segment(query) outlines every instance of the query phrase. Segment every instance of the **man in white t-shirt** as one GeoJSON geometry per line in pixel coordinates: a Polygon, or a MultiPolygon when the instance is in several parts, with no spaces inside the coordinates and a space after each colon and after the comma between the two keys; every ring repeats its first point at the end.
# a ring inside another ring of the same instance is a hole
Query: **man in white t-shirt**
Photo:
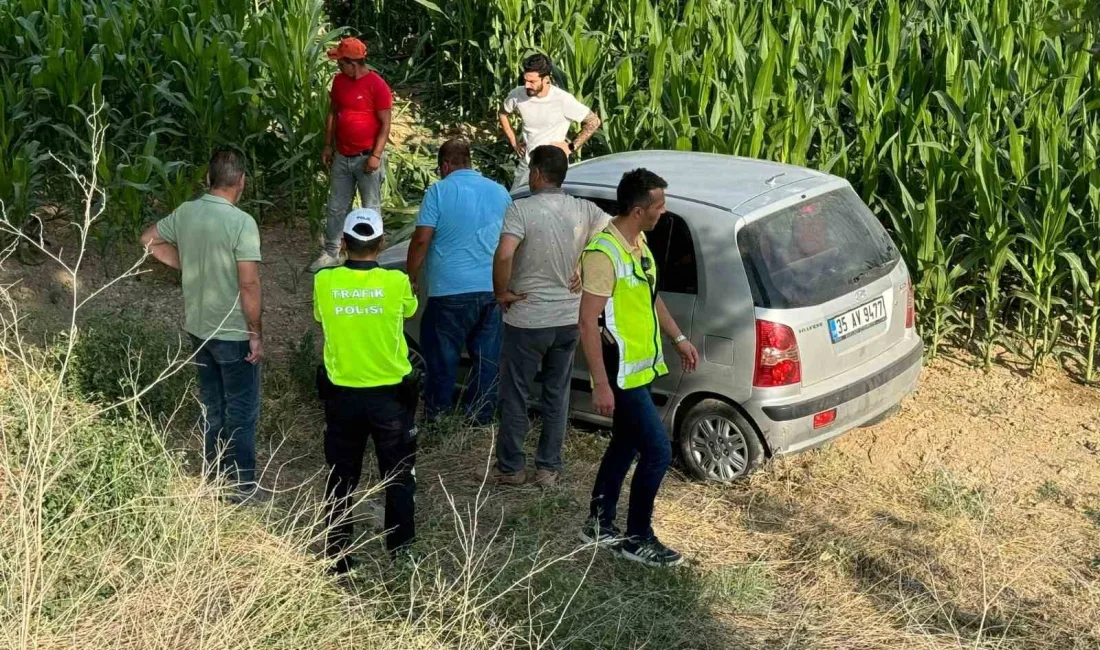
{"type": "Polygon", "coordinates": [[[576,152],[589,140],[601,123],[597,115],[568,92],[554,86],[551,79],[552,63],[545,54],[535,54],[524,60],[523,67],[523,85],[512,90],[505,99],[499,114],[500,123],[506,137],[519,159],[515,173],[512,190],[516,190],[527,183],[529,153],[539,146],[548,144],[558,146],[569,156],[576,152]],[[518,111],[522,121],[524,144],[519,144],[510,121],[510,115],[518,111]],[[582,123],[582,129],[572,141],[567,140],[571,122],[582,123]]]}

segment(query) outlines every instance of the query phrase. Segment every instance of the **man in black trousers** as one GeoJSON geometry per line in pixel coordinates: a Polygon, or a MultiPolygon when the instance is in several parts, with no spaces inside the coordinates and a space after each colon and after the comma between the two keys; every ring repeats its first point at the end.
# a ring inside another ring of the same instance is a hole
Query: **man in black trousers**
{"type": "Polygon", "coordinates": [[[403,330],[404,320],[416,314],[418,301],[404,272],[380,268],[376,260],[383,243],[383,222],[377,211],[368,208],[351,211],[342,230],[348,260],[341,266],[322,269],[315,274],[314,315],[324,329],[324,364],[318,374],[318,390],[325,405],[326,427],[324,441],[325,459],[331,470],[326,489],[328,529],[326,555],[334,562],[332,571],[345,574],[353,566],[349,553],[353,532],[351,496],[360,480],[364,453],[368,442],[373,437],[382,479],[388,481],[385,500],[386,547],[394,555],[409,545],[415,536],[414,515],[416,430],[413,423],[420,389],[410,363],[403,330]]]}

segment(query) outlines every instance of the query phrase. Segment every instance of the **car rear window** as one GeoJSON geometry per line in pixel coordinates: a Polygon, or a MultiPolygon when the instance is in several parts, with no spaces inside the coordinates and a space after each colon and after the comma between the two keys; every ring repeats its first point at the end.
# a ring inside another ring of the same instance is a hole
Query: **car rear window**
{"type": "Polygon", "coordinates": [[[899,254],[890,237],[874,215],[849,186],[808,200],[764,217],[745,226],[738,235],[738,246],[748,274],[755,305],[767,308],[796,308],[820,304],[856,290],[888,274],[899,260],[899,254]]]}

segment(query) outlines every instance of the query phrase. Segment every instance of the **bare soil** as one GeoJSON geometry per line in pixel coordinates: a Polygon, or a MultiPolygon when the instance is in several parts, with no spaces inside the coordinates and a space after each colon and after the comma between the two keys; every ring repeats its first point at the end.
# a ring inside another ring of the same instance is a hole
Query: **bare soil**
{"type": "MultiPolygon", "coordinates": [[[[1051,368],[1039,377],[1026,377],[1002,365],[984,373],[961,351],[929,363],[919,389],[896,418],[877,427],[853,431],[825,449],[771,463],[751,480],[733,485],[701,485],[673,471],[658,498],[655,527],[662,540],[690,558],[688,570],[709,588],[727,588],[729,597],[708,600],[697,621],[683,621],[695,631],[676,647],[859,648],[1100,648],[1100,393],[1051,368]]],[[[266,351],[265,412],[259,436],[267,482],[282,487],[310,481],[322,468],[318,406],[294,393],[292,350],[311,327],[311,276],[303,271],[317,249],[305,230],[268,224],[263,229],[266,351]]],[[[509,530],[522,535],[533,520],[552,533],[544,543],[567,551],[579,525],[604,442],[598,434],[577,431],[570,434],[561,486],[542,492],[532,489],[488,492],[488,511],[509,530]]],[[[443,524],[449,494],[461,505],[478,494],[477,473],[491,453],[491,429],[439,435],[429,441],[419,463],[421,519],[426,540],[454,534],[443,524]]],[[[31,268],[10,260],[0,270],[0,283],[17,283],[24,329],[42,338],[65,327],[72,286],[50,263],[31,268]]],[[[119,282],[96,301],[94,309],[133,311],[174,331],[183,311],[177,275],[149,260],[142,275],[119,282]]],[[[84,276],[93,287],[137,253],[136,247],[102,259],[92,255],[84,276]]],[[[635,635],[620,647],[645,645],[635,635]]],[[[600,588],[611,589],[613,573],[600,588]]]]}

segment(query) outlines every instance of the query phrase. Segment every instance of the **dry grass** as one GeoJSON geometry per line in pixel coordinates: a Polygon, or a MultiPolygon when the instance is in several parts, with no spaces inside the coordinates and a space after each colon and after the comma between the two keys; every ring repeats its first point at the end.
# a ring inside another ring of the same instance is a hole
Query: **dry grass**
{"type": "MultiPolygon", "coordinates": [[[[0,643],[10,648],[236,648],[240,647],[335,648],[540,647],[558,628],[536,629],[524,617],[505,619],[493,615],[500,602],[525,598],[533,605],[538,601],[532,583],[562,562],[595,557],[593,548],[579,547],[561,555],[542,553],[516,555],[507,535],[482,533],[484,501],[449,500],[450,544],[436,546],[421,559],[395,564],[387,556],[352,577],[342,589],[312,552],[323,534],[320,504],[308,484],[281,488],[292,508],[245,509],[222,501],[222,486],[206,484],[188,474],[183,455],[168,448],[166,431],[181,428],[169,412],[163,421],[146,413],[142,400],[154,385],[186,369],[185,352],[167,359],[149,384],[136,381],[136,365],[119,382],[126,394],[117,402],[91,404],[74,395],[66,379],[79,337],[78,314],[94,296],[136,274],[141,259],[122,277],[85,287],[81,273],[88,234],[104,208],[95,165],[104,142],[98,106],[89,115],[92,159],[88,176],[67,168],[86,196],[83,217],[70,225],[79,235],[78,248],[65,255],[15,228],[0,205],[0,229],[20,243],[35,247],[58,266],[72,290],[65,333],[58,345],[47,349],[28,343],[21,328],[20,300],[10,285],[0,285],[0,511],[0,643]]],[[[539,610],[540,615],[563,617],[569,600],[539,610]]],[[[368,555],[373,536],[366,535],[359,549],[368,555]]],[[[14,246],[0,256],[0,267],[6,264],[14,246]]],[[[116,354],[137,353],[128,345],[116,354]]],[[[582,570],[573,592],[584,583],[582,570]]],[[[268,470],[264,482],[278,478],[268,470]]]]}
{"type": "MultiPolygon", "coordinates": [[[[181,415],[153,426],[140,410],[108,421],[57,386],[57,359],[21,337],[23,294],[9,286],[0,291],[0,638],[5,647],[218,648],[222,647],[507,648],[1100,648],[1100,463],[1096,416],[1100,395],[1053,372],[1027,380],[1005,368],[976,372],[965,359],[941,359],[925,370],[922,387],[897,419],[873,429],[853,432],[828,449],[773,463],[746,484],[702,485],[670,473],[659,497],[655,526],[662,539],[690,558],[676,571],[650,571],[574,543],[605,439],[588,431],[568,436],[564,480],[554,489],[488,490],[475,478],[490,456],[493,431],[449,423],[422,431],[415,562],[391,564],[376,537],[371,475],[362,506],[361,570],[342,586],[328,577],[316,556],[321,416],[304,380],[295,375],[296,353],[273,359],[266,370],[260,444],[265,484],[277,488],[276,502],[264,511],[229,506],[193,477],[194,422],[181,415]]],[[[298,286],[277,266],[268,299],[272,351],[294,350],[310,321],[298,286]]],[[[164,274],[118,282],[107,295],[119,303],[145,306],[151,294],[178,301],[178,290],[164,274]]],[[[282,230],[264,238],[271,259],[305,260],[298,238],[282,230]]]]}
{"type": "MultiPolygon", "coordinates": [[[[1100,404],[1094,392],[1060,379],[1024,380],[1002,368],[985,375],[944,359],[926,370],[924,386],[898,418],[875,429],[853,432],[829,449],[773,463],[748,483],[729,486],[701,485],[671,473],[660,495],[655,526],[664,540],[689,556],[689,565],[672,572],[648,572],[604,553],[579,552],[574,538],[605,441],[594,433],[575,431],[568,436],[564,482],[555,490],[484,490],[476,476],[491,451],[493,431],[449,424],[424,430],[420,463],[418,563],[408,567],[390,566],[375,535],[369,495],[362,506],[364,568],[345,590],[332,583],[311,554],[319,485],[321,413],[285,364],[275,361],[266,374],[261,443],[266,481],[279,489],[275,507],[266,512],[228,508],[190,478],[198,468],[178,461],[162,493],[152,490],[115,511],[140,515],[156,545],[131,535],[92,554],[70,544],[68,560],[42,559],[49,566],[79,565],[113,586],[59,598],[55,587],[46,590],[49,603],[65,602],[65,617],[34,628],[31,636],[4,638],[13,646],[81,645],[83,638],[121,647],[219,647],[249,641],[262,646],[346,645],[352,637],[357,647],[787,648],[1096,648],[1100,643],[1096,522],[1095,431],[1087,428],[1100,404]],[[163,509],[149,520],[151,503],[163,509]]],[[[0,478],[6,488],[25,476],[24,464],[11,462],[0,478]]],[[[186,422],[176,421],[168,441],[193,440],[186,422]]],[[[164,465],[150,464],[117,463],[115,471],[164,465]]],[[[300,331],[286,327],[287,348],[300,339],[300,331]]],[[[18,611],[9,595],[4,610],[18,611]]]]}

